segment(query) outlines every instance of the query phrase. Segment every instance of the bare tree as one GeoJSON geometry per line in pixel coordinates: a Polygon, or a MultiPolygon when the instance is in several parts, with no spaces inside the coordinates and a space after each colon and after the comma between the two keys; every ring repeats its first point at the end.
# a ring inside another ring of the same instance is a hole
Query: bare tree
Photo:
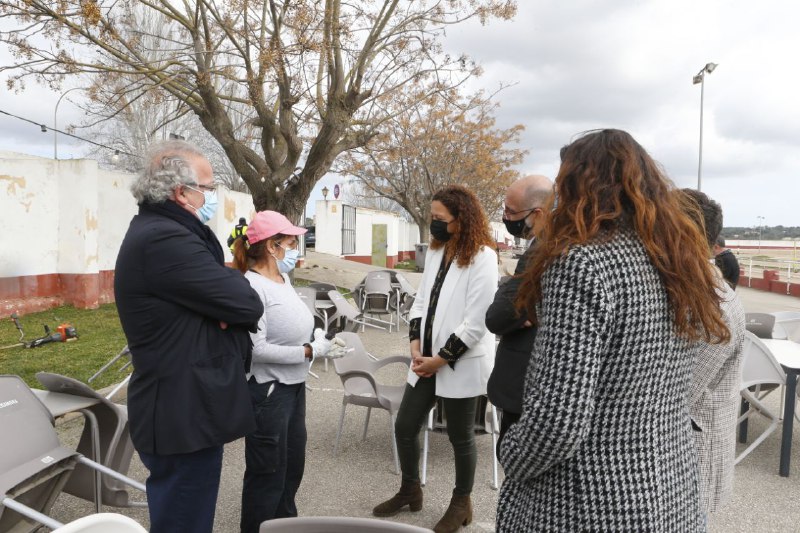
{"type": "Polygon", "coordinates": [[[357,179],[350,179],[343,190],[343,202],[354,206],[388,212],[397,214],[406,220],[411,220],[410,216],[406,210],[395,201],[388,197],[379,195],[371,189],[367,187],[357,179]]]}
{"type": "Polygon", "coordinates": [[[0,32],[0,38],[18,58],[15,64],[1,69],[13,71],[7,81],[8,88],[19,88],[29,76],[57,86],[66,76],[85,74],[95,79],[93,98],[113,111],[121,110],[154,89],[182,103],[178,109],[191,111],[221,146],[232,165],[252,192],[256,209],[273,208],[297,219],[315,183],[328,171],[337,155],[366,144],[391,117],[384,102],[435,77],[434,91],[456,86],[479,69],[464,57],[451,57],[442,52],[439,40],[446,27],[477,16],[482,21],[511,18],[517,9],[514,0],[438,0],[406,2],[383,0],[344,3],[339,0],[199,0],[177,4],[166,0],[0,0],[0,15],[16,17],[21,23],[14,29],[0,32]],[[259,132],[255,140],[237,131],[233,118],[238,113],[259,132]],[[157,12],[157,29],[140,23],[146,13],[157,12]]]}
{"type": "Polygon", "coordinates": [[[507,129],[495,128],[494,107],[490,99],[479,93],[468,98],[460,96],[458,91],[452,89],[433,94],[409,107],[402,101],[393,104],[403,110],[388,122],[384,132],[372,139],[368,145],[343,156],[337,164],[339,172],[357,177],[369,195],[390,199],[404,209],[419,227],[423,241],[427,240],[431,199],[436,191],[449,184],[461,184],[471,188],[480,199],[489,217],[496,215],[501,207],[505,189],[519,174],[513,167],[521,162],[527,151],[510,146],[518,142],[523,128],[520,124],[507,129]]]}

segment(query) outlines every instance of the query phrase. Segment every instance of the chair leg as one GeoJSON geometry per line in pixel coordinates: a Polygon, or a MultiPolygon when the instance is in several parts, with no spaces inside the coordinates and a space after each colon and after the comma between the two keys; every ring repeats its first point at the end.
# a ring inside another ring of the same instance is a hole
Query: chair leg
{"type": "Polygon", "coordinates": [[[396,414],[391,412],[390,417],[391,434],[393,455],[395,466],[395,474],[400,474],[400,470],[399,455],[398,453],[395,435],[395,428],[396,414]]]}
{"type": "Polygon", "coordinates": [[[496,408],[493,404],[491,407],[491,415],[492,419],[491,423],[492,445],[493,462],[492,469],[492,483],[491,487],[495,490],[498,490],[499,486],[498,479],[498,471],[497,446],[497,440],[499,432],[498,417],[496,408]]]}
{"type": "Polygon", "coordinates": [[[427,424],[424,431],[423,442],[422,474],[421,475],[421,485],[425,487],[427,474],[428,450],[429,448],[429,434],[433,427],[433,418],[434,408],[429,411],[427,424]]]}
{"type": "Polygon", "coordinates": [[[370,418],[371,412],[372,407],[368,407],[367,410],[362,438],[362,440],[366,440],[370,418]]]}
{"type": "Polygon", "coordinates": [[[747,443],[748,425],[748,419],[749,403],[743,396],[740,401],[740,416],[737,421],[738,427],[738,441],[741,443],[747,443]]]}
{"type": "Polygon", "coordinates": [[[734,464],[736,465],[742,460],[768,437],[777,428],[781,421],[779,417],[770,412],[755,396],[746,397],[752,410],[738,418],[740,422],[756,412],[771,421],[767,429],[757,438],[740,454],[735,459],[734,464]]]}
{"type": "Polygon", "coordinates": [[[338,452],[338,447],[342,433],[344,417],[345,417],[345,411],[347,403],[346,401],[343,401],[340,417],[339,425],[335,442],[334,451],[333,453],[336,457],[338,452]]]}

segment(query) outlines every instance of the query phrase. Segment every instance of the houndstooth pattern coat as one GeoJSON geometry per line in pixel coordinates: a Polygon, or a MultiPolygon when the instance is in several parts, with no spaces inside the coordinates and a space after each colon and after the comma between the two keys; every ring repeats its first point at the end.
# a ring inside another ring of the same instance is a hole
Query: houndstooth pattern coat
{"type": "Polygon", "coordinates": [[[699,503],[696,457],[686,398],[691,375],[693,352],[689,343],[677,337],[664,286],[638,238],[629,231],[618,231],[607,241],[574,247],[548,269],[543,278],[543,297],[538,311],[539,327],[526,377],[522,416],[501,441],[500,460],[507,474],[498,501],[497,532],[568,531],[705,531],[704,518],[699,503]]]}
{"type": "Polygon", "coordinates": [[[731,335],[731,342],[723,344],[698,343],[695,359],[692,383],[690,387],[689,402],[690,415],[701,430],[694,433],[697,450],[702,509],[712,514],[729,498],[733,487],[737,412],[741,379],[741,364],[746,327],[743,307],[736,293],[725,281],[720,272],[717,290],[722,299],[721,307],[731,335]]]}

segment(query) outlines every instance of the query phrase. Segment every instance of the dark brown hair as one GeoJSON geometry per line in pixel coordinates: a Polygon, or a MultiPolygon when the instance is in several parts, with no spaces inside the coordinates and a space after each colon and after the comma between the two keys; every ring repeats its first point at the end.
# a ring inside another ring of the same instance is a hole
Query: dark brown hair
{"type": "Polygon", "coordinates": [[[600,239],[609,239],[617,230],[632,228],[644,246],[651,261],[658,271],[665,287],[678,334],[692,340],[702,339],[711,342],[727,342],[731,336],[721,314],[713,271],[707,260],[708,244],[703,232],[687,213],[686,195],[674,194],[675,187],[649,155],[626,131],[609,129],[588,132],[562,150],[562,164],[555,182],[556,204],[551,215],[545,223],[540,241],[524,276],[516,304],[535,318],[535,306],[542,296],[541,278],[547,268],[573,246],[600,239]]]}
{"type": "Polygon", "coordinates": [[[712,248],[721,232],[723,225],[723,215],[721,205],[702,192],[694,189],[684,188],[679,191],[688,197],[688,201],[694,204],[687,207],[687,214],[694,219],[696,224],[704,230],[708,243],[709,248],[712,248]]]}
{"type": "Polygon", "coordinates": [[[444,247],[447,255],[451,257],[456,256],[458,266],[465,267],[469,265],[482,246],[488,246],[494,249],[496,244],[491,234],[487,217],[476,195],[468,189],[460,185],[451,185],[441,189],[434,194],[431,201],[437,201],[443,204],[454,218],[458,221],[459,229],[454,238],[445,243],[432,238],[430,246],[434,250],[444,247]]]}

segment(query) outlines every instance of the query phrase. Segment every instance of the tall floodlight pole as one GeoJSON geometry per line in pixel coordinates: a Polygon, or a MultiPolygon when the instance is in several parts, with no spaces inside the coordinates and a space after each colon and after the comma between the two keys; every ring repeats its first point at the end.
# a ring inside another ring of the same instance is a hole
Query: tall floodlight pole
{"type": "Polygon", "coordinates": [[[706,73],[711,74],[718,65],[714,63],[708,62],[693,78],[693,84],[701,84],[701,90],[700,112],[699,145],[698,173],[697,186],[697,190],[701,191],[702,161],[703,133],[703,115],[704,93],[704,81],[706,73]]]}

